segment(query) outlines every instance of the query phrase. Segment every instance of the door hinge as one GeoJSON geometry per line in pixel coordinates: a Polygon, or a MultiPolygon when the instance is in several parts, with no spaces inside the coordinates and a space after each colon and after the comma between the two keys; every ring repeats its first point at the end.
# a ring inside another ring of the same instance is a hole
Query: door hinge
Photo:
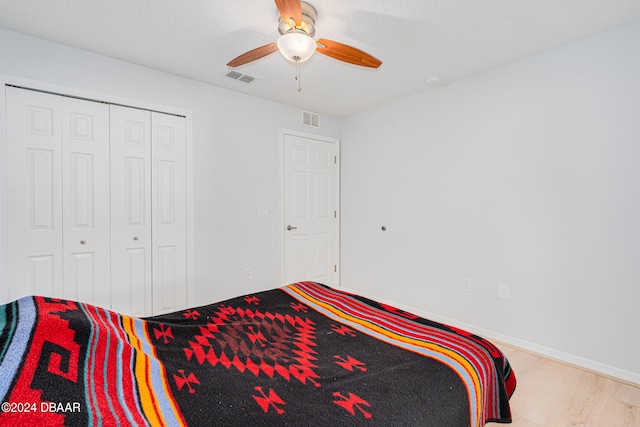
{"type": "Polygon", "coordinates": [[[334,272],[337,272],[337,264],[334,264],[334,272]]]}
{"type": "Polygon", "coordinates": [[[334,210],[334,218],[337,218],[337,212],[338,211],[334,210]]]}
{"type": "Polygon", "coordinates": [[[337,164],[337,156],[334,156],[334,164],[337,164]]]}

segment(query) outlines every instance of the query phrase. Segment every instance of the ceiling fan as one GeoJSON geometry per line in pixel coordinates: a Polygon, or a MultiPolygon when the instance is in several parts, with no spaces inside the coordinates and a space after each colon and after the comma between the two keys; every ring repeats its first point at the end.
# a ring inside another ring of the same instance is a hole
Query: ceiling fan
{"type": "Polygon", "coordinates": [[[315,8],[308,3],[298,0],[274,0],[280,16],[278,30],[281,35],[277,41],[244,53],[228,63],[228,67],[238,67],[269,55],[279,50],[285,58],[291,62],[300,63],[306,61],[316,52],[320,53],[338,60],[360,66],[378,68],[383,62],[369,54],[354,47],[326,39],[314,40],[317,13],[315,8]]]}

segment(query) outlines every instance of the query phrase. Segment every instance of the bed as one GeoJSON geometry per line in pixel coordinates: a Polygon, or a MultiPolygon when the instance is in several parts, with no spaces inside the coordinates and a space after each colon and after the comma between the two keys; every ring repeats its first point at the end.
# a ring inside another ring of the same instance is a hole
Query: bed
{"type": "Polygon", "coordinates": [[[83,303],[42,297],[25,297],[0,307],[0,425],[21,425],[250,426],[392,426],[477,427],[489,422],[511,422],[509,399],[516,386],[515,376],[503,352],[485,339],[464,331],[419,317],[385,304],[313,282],[302,282],[217,303],[148,318],[133,318],[83,303]]]}

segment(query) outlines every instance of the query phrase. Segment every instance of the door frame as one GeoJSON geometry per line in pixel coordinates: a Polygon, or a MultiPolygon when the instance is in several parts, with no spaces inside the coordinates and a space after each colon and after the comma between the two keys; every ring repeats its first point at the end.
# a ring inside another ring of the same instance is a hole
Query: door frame
{"type": "Polygon", "coordinates": [[[280,219],[280,229],[279,238],[281,266],[280,279],[281,283],[286,285],[285,280],[286,263],[285,254],[286,221],[285,214],[285,137],[288,135],[335,144],[337,156],[336,167],[335,185],[337,221],[337,235],[335,241],[335,248],[338,264],[336,274],[336,283],[338,288],[340,287],[341,267],[340,247],[341,223],[340,201],[341,197],[340,190],[341,153],[340,139],[316,134],[281,128],[279,132],[279,153],[280,165],[279,169],[280,179],[280,208],[281,212],[280,219]]]}
{"type": "MultiPolygon", "coordinates": [[[[53,94],[125,106],[152,111],[184,116],[186,121],[186,172],[187,224],[186,228],[187,246],[187,306],[197,305],[197,301],[194,282],[194,276],[193,187],[193,114],[191,110],[156,104],[138,100],[96,92],[4,74],[0,74],[0,129],[6,129],[6,93],[5,89],[7,85],[20,87],[53,94]]],[[[16,286],[8,282],[8,272],[7,221],[8,209],[6,198],[7,181],[10,177],[6,176],[6,132],[2,131],[0,135],[0,303],[8,303],[9,286],[16,286]]]]}

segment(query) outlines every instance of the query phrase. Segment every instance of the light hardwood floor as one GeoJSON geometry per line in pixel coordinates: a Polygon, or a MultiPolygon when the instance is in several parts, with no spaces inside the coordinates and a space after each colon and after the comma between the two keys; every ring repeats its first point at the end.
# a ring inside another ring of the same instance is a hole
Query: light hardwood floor
{"type": "MultiPolygon", "coordinates": [[[[508,358],[514,370],[517,380],[516,390],[510,401],[513,421],[509,426],[520,427],[640,427],[640,387],[635,386],[593,373],[589,371],[553,360],[504,344],[495,342],[508,358]]],[[[490,422],[487,427],[501,425],[490,422]]]]}

